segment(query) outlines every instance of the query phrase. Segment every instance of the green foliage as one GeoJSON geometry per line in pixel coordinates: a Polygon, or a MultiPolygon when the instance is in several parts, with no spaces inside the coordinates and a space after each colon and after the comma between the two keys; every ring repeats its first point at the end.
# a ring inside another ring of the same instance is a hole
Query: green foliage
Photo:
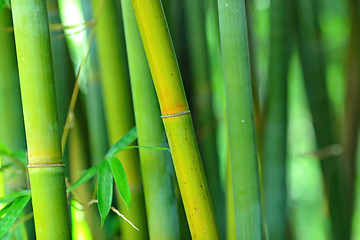
{"type": "Polygon", "coordinates": [[[111,207],[113,192],[113,178],[110,166],[108,161],[104,160],[100,163],[100,164],[98,172],[98,190],[97,194],[98,202],[98,208],[100,213],[101,219],[101,224],[103,225],[107,216],[108,216],[111,207]]]}
{"type": "Polygon", "coordinates": [[[105,158],[107,158],[114,157],[117,153],[121,151],[126,147],[137,139],[137,134],[136,127],[134,127],[124,136],[109,149],[105,156],[105,158]]]}
{"type": "Polygon", "coordinates": [[[124,201],[128,209],[129,209],[131,202],[131,196],[128,182],[126,176],[125,171],[121,163],[118,158],[108,158],[107,161],[110,165],[113,176],[115,180],[116,185],[120,193],[120,194],[124,201]]]}
{"type": "Polygon", "coordinates": [[[16,220],[31,198],[31,196],[28,192],[28,194],[24,196],[22,195],[19,196],[13,201],[4,207],[1,211],[1,215],[5,215],[4,217],[0,219],[0,238],[1,238],[7,234],[9,230],[16,220]]]}
{"type": "Polygon", "coordinates": [[[16,200],[17,198],[25,196],[30,194],[30,191],[28,190],[23,190],[25,191],[18,192],[11,194],[5,196],[0,198],[0,204],[8,203],[16,200]]]}
{"type": "Polygon", "coordinates": [[[68,188],[67,187],[67,192],[69,193],[74,189],[79,186],[85,183],[91,179],[98,171],[99,167],[99,165],[96,165],[84,171],[82,176],[73,184],[68,188]]]}

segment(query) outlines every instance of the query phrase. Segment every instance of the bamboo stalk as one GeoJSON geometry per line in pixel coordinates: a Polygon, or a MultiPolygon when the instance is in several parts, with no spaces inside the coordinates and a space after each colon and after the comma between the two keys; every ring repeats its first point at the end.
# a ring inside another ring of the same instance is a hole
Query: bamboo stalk
{"type": "Polygon", "coordinates": [[[347,230],[350,239],[351,237],[353,218],[355,206],[356,187],[356,179],[358,140],[358,130],[360,122],[360,110],[357,104],[360,100],[360,33],[359,20],[360,22],[360,2],[357,0],[348,0],[348,7],[350,14],[350,21],[351,27],[348,46],[347,61],[346,78],[345,119],[343,141],[344,151],[341,162],[344,166],[340,169],[343,169],[344,185],[347,193],[345,207],[345,215],[347,223],[347,230]]]}
{"type": "Polygon", "coordinates": [[[58,121],[56,109],[56,102],[51,54],[50,38],[46,6],[46,2],[42,0],[13,0],[12,5],[15,37],[20,78],[20,82],[28,149],[28,167],[32,196],[36,233],[37,239],[71,239],[65,187],[64,168],[62,160],[58,121]]]}
{"type": "Polygon", "coordinates": [[[140,0],[138,1],[132,1],[133,6],[148,61],[160,104],[161,112],[173,159],[175,169],[192,237],[203,239],[218,239],[219,235],[215,220],[214,212],[211,201],[209,197],[209,192],[194,132],[192,121],[179,70],[164,14],[160,0],[154,0],[148,1],[140,0]]]}
{"type": "Polygon", "coordinates": [[[255,137],[250,67],[247,29],[245,9],[245,2],[242,0],[218,0],[219,11],[220,31],[226,96],[229,142],[234,196],[236,227],[236,235],[238,239],[262,239],[262,226],[260,196],[259,192],[258,163],[255,137]]]}
{"type": "Polygon", "coordinates": [[[225,204],[224,193],[221,187],[219,167],[219,158],[216,143],[216,128],[214,114],[212,106],[212,91],[210,79],[209,60],[205,31],[205,21],[204,4],[202,0],[185,0],[185,20],[187,32],[187,36],[189,45],[190,67],[190,76],[193,93],[193,101],[194,121],[195,131],[198,137],[200,151],[203,161],[205,171],[209,186],[218,226],[222,226],[219,229],[222,237],[225,237],[225,227],[223,223],[225,222],[225,211],[224,206],[225,204]]]}
{"type": "MultiPolygon", "coordinates": [[[[0,10],[0,45],[1,49],[0,66],[0,142],[4,144],[13,151],[24,150],[26,149],[25,138],[25,132],[21,106],[20,89],[18,76],[16,56],[14,34],[11,32],[2,31],[1,29],[5,29],[12,26],[12,22],[11,11],[5,7],[4,9],[0,10]]],[[[26,174],[19,174],[18,176],[8,179],[9,174],[4,173],[4,175],[2,170],[0,173],[0,197],[13,192],[15,188],[20,188],[25,187],[26,174]]],[[[14,233],[18,232],[19,237],[26,239],[35,239],[34,225],[34,221],[30,221],[25,224],[22,223],[15,231],[14,233]]],[[[2,160],[7,161],[13,161],[5,156],[0,156],[0,168],[2,164],[2,160]]],[[[26,213],[32,211],[29,206],[25,208],[26,213]]]]}
{"type": "Polygon", "coordinates": [[[288,1],[284,0],[275,0],[271,2],[270,21],[270,48],[269,71],[269,88],[265,109],[265,117],[262,148],[263,159],[263,180],[264,198],[265,216],[268,232],[269,239],[288,239],[287,232],[288,211],[287,208],[286,163],[287,153],[287,87],[288,61],[290,53],[291,40],[288,33],[291,29],[289,25],[291,22],[289,16],[290,7],[288,1]]]}
{"type": "MultiPolygon", "coordinates": [[[[122,29],[118,24],[121,20],[115,0],[109,0],[105,1],[99,0],[92,0],[93,12],[98,11],[95,15],[97,21],[96,28],[97,45],[105,106],[105,111],[109,135],[109,140],[111,145],[118,141],[124,135],[135,125],[134,120],[129,78],[127,70],[126,56],[122,29]]],[[[124,239],[144,239],[148,238],[146,219],[144,200],[141,181],[140,168],[138,154],[138,150],[128,150],[120,152],[117,156],[123,164],[128,180],[131,191],[132,199],[132,203],[127,214],[127,209],[120,197],[119,199],[120,209],[128,219],[141,229],[138,231],[131,227],[128,223],[121,221],[121,231],[124,239]]]]}
{"type": "MultiPolygon", "coordinates": [[[[334,130],[335,125],[327,90],[326,77],[326,66],[324,56],[324,49],[322,43],[322,38],[320,35],[319,15],[318,8],[316,1],[308,0],[304,1],[295,1],[297,13],[297,41],[302,69],[304,76],[304,82],[310,110],[312,116],[315,133],[316,144],[319,149],[324,149],[336,143],[336,134],[334,130]]],[[[321,165],[326,193],[329,201],[329,207],[331,222],[331,229],[334,239],[350,239],[350,232],[351,220],[345,216],[347,204],[346,199],[347,190],[344,187],[343,177],[341,175],[339,158],[335,156],[328,156],[324,159],[321,159],[321,165]]]]}
{"type": "MultiPolygon", "coordinates": [[[[133,10],[130,0],[122,0],[123,17],[129,65],[131,84],[134,103],[135,117],[138,135],[138,144],[141,146],[155,146],[160,147],[166,145],[165,133],[160,117],[160,110],[143,46],[133,10]]],[[[178,215],[177,212],[177,202],[173,185],[173,179],[174,175],[170,155],[165,152],[161,152],[143,149],[140,149],[140,157],[142,174],[144,186],[145,199],[150,239],[180,239],[178,215]]]]}

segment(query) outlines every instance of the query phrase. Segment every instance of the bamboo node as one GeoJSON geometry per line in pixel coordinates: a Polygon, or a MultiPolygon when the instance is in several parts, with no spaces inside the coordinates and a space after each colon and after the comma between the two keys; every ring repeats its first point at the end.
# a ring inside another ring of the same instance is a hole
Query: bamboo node
{"type": "Polygon", "coordinates": [[[191,110],[186,110],[186,111],[178,113],[166,115],[162,115],[161,118],[167,118],[180,116],[192,113],[189,111],[191,110]]]}
{"type": "Polygon", "coordinates": [[[27,165],[27,168],[36,168],[51,167],[65,167],[65,164],[61,163],[56,163],[54,164],[31,164],[27,165]]]}

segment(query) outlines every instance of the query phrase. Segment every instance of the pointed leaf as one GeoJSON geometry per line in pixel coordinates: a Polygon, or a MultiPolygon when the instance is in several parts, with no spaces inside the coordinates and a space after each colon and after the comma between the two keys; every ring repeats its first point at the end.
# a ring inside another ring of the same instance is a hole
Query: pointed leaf
{"type": "Polygon", "coordinates": [[[119,190],[120,194],[126,205],[128,209],[129,209],[131,202],[131,195],[128,182],[127,179],[123,166],[118,158],[110,158],[106,160],[109,162],[113,176],[114,177],[117,188],[119,190]]]}
{"type": "Polygon", "coordinates": [[[0,219],[0,238],[2,238],[8,231],[14,223],[22,211],[29,201],[31,197],[30,193],[29,195],[21,197],[15,200],[11,205],[7,211],[7,212],[4,218],[0,219]]]}
{"type": "Polygon", "coordinates": [[[133,142],[137,139],[137,134],[136,127],[134,127],[117,142],[112,146],[106,154],[105,157],[106,158],[114,157],[118,151],[118,150],[123,148],[127,146],[133,142]]]}
{"type": "Polygon", "coordinates": [[[0,218],[1,218],[7,213],[11,206],[13,202],[10,203],[5,206],[6,207],[1,208],[0,213],[0,218]]]}
{"type": "Polygon", "coordinates": [[[30,192],[29,190],[23,190],[25,191],[18,192],[11,194],[1,197],[0,198],[0,204],[11,202],[15,200],[20,197],[22,197],[31,193],[30,192]]]}
{"type": "Polygon", "coordinates": [[[97,194],[98,204],[98,208],[100,213],[101,219],[101,225],[103,225],[105,220],[109,213],[111,207],[113,192],[113,178],[110,166],[108,162],[109,161],[102,161],[99,168],[98,175],[98,190],[97,194]]]}
{"type": "Polygon", "coordinates": [[[99,165],[96,165],[84,171],[83,175],[74,183],[67,189],[67,193],[68,193],[77,187],[85,183],[91,179],[98,171],[99,167],[99,165]]]}

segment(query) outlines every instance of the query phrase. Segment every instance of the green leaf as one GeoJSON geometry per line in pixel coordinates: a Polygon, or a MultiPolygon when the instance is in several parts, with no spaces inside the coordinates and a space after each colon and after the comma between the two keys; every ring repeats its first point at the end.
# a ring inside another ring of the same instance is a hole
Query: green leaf
{"type": "Polygon", "coordinates": [[[28,190],[23,190],[25,191],[18,192],[11,194],[1,197],[0,198],[0,204],[11,202],[17,199],[17,198],[25,196],[30,194],[30,191],[28,190]]]}
{"type": "Polygon", "coordinates": [[[84,171],[83,175],[73,184],[67,189],[67,193],[68,193],[77,187],[85,183],[91,179],[98,171],[99,167],[99,165],[96,165],[84,171]]]}
{"type": "Polygon", "coordinates": [[[133,142],[137,139],[137,134],[136,127],[134,127],[117,142],[112,146],[106,154],[104,158],[109,158],[114,157],[119,150],[127,146],[133,142]]]}
{"type": "Polygon", "coordinates": [[[113,178],[110,166],[108,162],[109,161],[102,161],[99,168],[98,175],[98,190],[97,194],[98,204],[98,208],[100,213],[101,219],[101,225],[103,225],[105,220],[109,213],[111,207],[113,192],[113,178]]]}
{"type": "Polygon", "coordinates": [[[128,209],[129,209],[131,202],[131,196],[129,186],[125,172],[123,166],[118,158],[108,158],[107,161],[109,162],[113,176],[114,177],[117,188],[119,190],[120,194],[126,205],[128,209]]]}
{"type": "Polygon", "coordinates": [[[11,156],[17,158],[22,165],[26,167],[27,165],[27,152],[24,150],[18,150],[20,151],[16,151],[11,154],[11,156]]]}
{"type": "Polygon", "coordinates": [[[12,202],[6,205],[5,207],[1,208],[0,213],[0,218],[1,218],[7,213],[11,206],[13,202],[12,200],[12,202]]]}
{"type": "Polygon", "coordinates": [[[5,217],[0,220],[0,238],[2,238],[8,231],[14,223],[22,211],[29,201],[31,197],[30,193],[29,195],[21,197],[15,200],[11,205],[7,211],[5,217]]]}

